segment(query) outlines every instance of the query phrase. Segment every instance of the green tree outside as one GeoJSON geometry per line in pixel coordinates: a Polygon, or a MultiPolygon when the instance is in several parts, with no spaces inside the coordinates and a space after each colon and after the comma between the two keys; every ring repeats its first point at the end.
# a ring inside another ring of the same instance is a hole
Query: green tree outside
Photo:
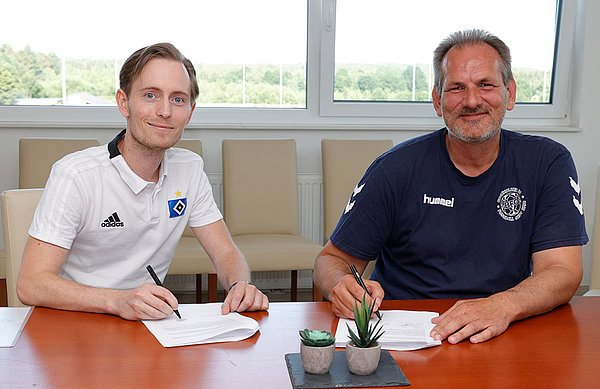
{"type": "MultiPolygon", "coordinates": [[[[196,64],[200,93],[197,106],[242,106],[271,107],[306,107],[306,68],[304,64],[286,65],[254,64],[244,66],[240,64],[196,64]]],[[[378,65],[362,64],[337,65],[334,82],[334,99],[356,101],[431,101],[431,72],[428,64],[382,64],[378,65]]],[[[18,52],[5,44],[0,47],[0,105],[18,104],[19,99],[55,99],[58,104],[62,104],[62,60],[53,53],[45,54],[32,51],[29,46],[18,52]]],[[[66,96],[83,93],[95,103],[114,104],[115,86],[115,68],[122,65],[111,60],[66,59],[66,96]]],[[[551,74],[535,69],[513,69],[517,85],[517,102],[549,103],[551,74]]]]}

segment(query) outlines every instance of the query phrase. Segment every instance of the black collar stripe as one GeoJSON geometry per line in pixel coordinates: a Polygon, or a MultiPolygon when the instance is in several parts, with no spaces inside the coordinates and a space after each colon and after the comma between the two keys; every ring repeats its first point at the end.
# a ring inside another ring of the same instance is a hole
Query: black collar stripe
{"type": "Polygon", "coordinates": [[[109,158],[111,159],[120,155],[122,155],[121,154],[117,146],[118,143],[125,135],[126,130],[124,129],[108,144],[109,158]]]}

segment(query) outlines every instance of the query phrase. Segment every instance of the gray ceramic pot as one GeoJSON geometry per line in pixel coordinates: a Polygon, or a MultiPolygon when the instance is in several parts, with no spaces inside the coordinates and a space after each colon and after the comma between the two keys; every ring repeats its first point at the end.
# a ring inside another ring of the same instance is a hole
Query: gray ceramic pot
{"type": "Polygon", "coordinates": [[[306,373],[315,374],[324,374],[328,372],[333,362],[335,353],[335,344],[324,347],[317,347],[307,346],[300,342],[301,346],[300,351],[302,364],[306,373]]]}
{"type": "Polygon", "coordinates": [[[381,349],[381,344],[378,342],[373,346],[366,348],[359,348],[351,341],[346,342],[346,359],[349,370],[354,374],[359,375],[369,375],[375,372],[379,364],[381,349]]]}

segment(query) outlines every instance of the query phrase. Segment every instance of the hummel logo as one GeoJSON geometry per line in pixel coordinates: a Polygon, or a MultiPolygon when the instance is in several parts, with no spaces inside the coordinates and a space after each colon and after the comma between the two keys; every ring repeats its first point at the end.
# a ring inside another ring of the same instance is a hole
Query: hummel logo
{"type": "Polygon", "coordinates": [[[581,203],[573,196],[572,198],[574,206],[575,206],[582,216],[583,214],[583,207],[581,203]]]}
{"type": "Polygon", "coordinates": [[[360,193],[365,185],[364,183],[360,186],[357,184],[353,191],[353,193],[346,206],[344,214],[348,213],[353,207],[355,203],[356,202],[351,200],[356,196],[356,195],[360,193]]]}
{"type": "Polygon", "coordinates": [[[571,177],[569,177],[571,187],[573,188],[575,192],[579,195],[580,191],[580,185],[571,177]]]}
{"type": "Polygon", "coordinates": [[[348,213],[353,207],[355,203],[355,202],[350,199],[347,204],[345,208],[345,210],[344,214],[348,213]]]}
{"type": "Polygon", "coordinates": [[[124,223],[121,221],[116,212],[113,213],[113,214],[106,219],[101,223],[101,227],[124,227],[124,223]]]}
{"type": "Polygon", "coordinates": [[[359,188],[358,183],[357,185],[353,191],[353,196],[355,196],[362,191],[362,190],[365,185],[364,182],[359,188]]]}

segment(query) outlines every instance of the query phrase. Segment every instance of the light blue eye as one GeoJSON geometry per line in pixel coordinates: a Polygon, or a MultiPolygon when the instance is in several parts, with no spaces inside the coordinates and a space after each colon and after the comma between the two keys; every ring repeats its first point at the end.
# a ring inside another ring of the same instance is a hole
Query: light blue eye
{"type": "Polygon", "coordinates": [[[145,96],[150,99],[152,99],[156,97],[154,93],[151,92],[147,92],[145,96]]]}

